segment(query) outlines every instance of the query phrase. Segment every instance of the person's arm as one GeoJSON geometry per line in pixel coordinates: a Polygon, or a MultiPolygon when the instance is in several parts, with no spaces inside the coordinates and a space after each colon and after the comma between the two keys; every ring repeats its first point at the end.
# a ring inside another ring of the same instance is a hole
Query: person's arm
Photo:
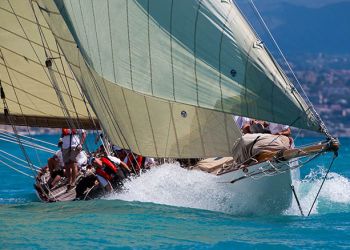
{"type": "Polygon", "coordinates": [[[122,161],[120,161],[120,166],[127,170],[129,172],[131,172],[130,168],[127,166],[127,164],[122,161]]]}
{"type": "Polygon", "coordinates": [[[283,130],[276,134],[279,135],[283,135],[289,137],[291,134],[291,130],[292,129],[288,128],[284,130],[283,130]]]}
{"type": "Polygon", "coordinates": [[[86,131],[84,130],[82,130],[81,139],[81,145],[84,145],[86,137],[86,131]]]}

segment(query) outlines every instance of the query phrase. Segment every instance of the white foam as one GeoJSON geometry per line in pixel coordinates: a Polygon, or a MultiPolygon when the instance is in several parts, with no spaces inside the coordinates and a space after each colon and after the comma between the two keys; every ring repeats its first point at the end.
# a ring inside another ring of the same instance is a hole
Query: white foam
{"type": "MultiPolygon", "coordinates": [[[[350,180],[347,178],[337,173],[331,172],[330,171],[317,200],[311,213],[312,214],[317,214],[319,206],[326,203],[331,204],[346,205],[350,204],[350,180]]],[[[304,214],[309,212],[313,202],[321,185],[324,177],[326,173],[324,168],[320,167],[316,169],[312,169],[308,175],[302,180],[294,180],[293,183],[295,187],[297,195],[300,201],[304,214]]],[[[300,213],[299,209],[295,200],[293,200],[292,206],[286,212],[286,214],[295,215],[299,215],[300,213]]],[[[328,212],[332,212],[331,210],[328,212]]]]}
{"type": "Polygon", "coordinates": [[[125,183],[126,190],[124,192],[111,195],[107,199],[117,199],[129,201],[133,201],[150,202],[169,205],[203,209],[215,211],[228,212],[232,212],[232,202],[234,199],[234,193],[227,192],[223,189],[223,185],[218,184],[216,176],[198,171],[189,171],[176,164],[167,164],[154,168],[137,178],[125,183]]]}
{"type": "MultiPolygon", "coordinates": [[[[194,208],[231,213],[244,210],[241,206],[240,197],[233,192],[227,192],[224,185],[219,184],[216,176],[198,171],[189,171],[180,167],[178,164],[167,164],[154,168],[139,177],[126,182],[124,192],[109,195],[106,199],[115,199],[129,201],[149,202],[168,205],[194,208]]],[[[312,212],[314,214],[318,213],[317,209],[320,203],[328,202],[335,203],[350,204],[350,180],[339,174],[330,172],[312,212]]],[[[293,182],[304,213],[307,213],[310,208],[320,186],[325,173],[322,167],[310,172],[310,174],[301,181],[298,178],[298,173],[293,174],[294,178],[293,182]]],[[[300,215],[299,209],[294,198],[291,206],[285,213],[288,215],[300,215]]]]}

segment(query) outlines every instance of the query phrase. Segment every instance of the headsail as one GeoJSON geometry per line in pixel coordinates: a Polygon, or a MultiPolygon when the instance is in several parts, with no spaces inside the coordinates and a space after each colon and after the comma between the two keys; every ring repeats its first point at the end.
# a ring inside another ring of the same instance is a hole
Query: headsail
{"type": "MultiPolygon", "coordinates": [[[[14,1],[0,1],[0,78],[13,125],[20,125],[38,127],[67,127],[67,118],[63,112],[54,88],[51,82],[51,78],[45,64],[46,57],[45,50],[49,57],[57,58],[53,67],[53,73],[58,80],[59,85],[58,87],[66,103],[71,119],[75,120],[75,124],[85,128],[94,128],[79,89],[76,85],[74,77],[71,73],[67,63],[58,47],[51,31],[36,4],[31,5],[31,1],[16,0],[14,1]],[[43,34],[41,35],[38,28],[38,21],[43,34]],[[37,15],[37,21],[34,12],[34,10],[37,15]]],[[[0,124],[9,124],[10,122],[5,114],[4,107],[0,107],[0,124]]],[[[93,119],[96,119],[92,113],[93,119]]]]}
{"type": "Polygon", "coordinates": [[[202,157],[230,155],[234,142],[241,136],[238,128],[234,125],[230,113],[294,126],[307,129],[319,131],[320,127],[314,115],[258,39],[238,10],[230,1],[208,0],[112,0],[103,2],[58,0],[52,1],[38,0],[42,11],[65,55],[77,79],[85,92],[103,127],[113,142],[145,155],[169,157],[202,157]]]}

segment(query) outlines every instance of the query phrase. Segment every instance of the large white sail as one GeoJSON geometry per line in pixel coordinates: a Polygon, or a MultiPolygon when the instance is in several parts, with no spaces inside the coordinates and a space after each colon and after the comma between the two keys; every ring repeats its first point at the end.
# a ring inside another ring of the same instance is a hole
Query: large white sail
{"type": "MultiPolygon", "coordinates": [[[[52,72],[57,80],[59,90],[65,103],[70,117],[75,120],[75,124],[87,128],[93,128],[94,126],[91,121],[85,104],[65,59],[58,47],[51,31],[36,4],[34,3],[32,8],[31,1],[16,0],[6,1],[8,0],[0,1],[0,78],[8,108],[11,120],[6,117],[3,105],[1,103],[0,114],[0,124],[6,124],[48,127],[64,127],[68,126],[67,121],[68,117],[62,109],[61,104],[58,99],[57,94],[52,84],[52,81],[45,63],[46,58],[45,49],[50,57],[56,57],[52,72]],[[38,27],[38,23],[40,24],[43,36],[41,37],[38,27]],[[33,10],[37,15],[38,21],[36,19],[33,10]],[[45,41],[43,46],[42,39],[45,41]]],[[[96,119],[92,112],[91,118],[96,119]]]]}
{"type": "Polygon", "coordinates": [[[58,1],[40,1],[42,11],[55,34],[66,56],[97,114],[102,125],[114,142],[132,149],[136,152],[147,155],[179,157],[201,157],[230,154],[235,140],[240,137],[240,133],[226,114],[220,112],[232,113],[296,126],[310,129],[319,130],[316,120],[301,97],[296,93],[260,43],[235,6],[228,1],[125,1],[121,0],[98,2],[58,1]],[[210,138],[220,138],[218,146],[215,141],[207,140],[209,130],[210,138]],[[157,104],[150,108],[150,102],[157,104]]]}
{"type": "Polygon", "coordinates": [[[235,114],[294,126],[319,131],[320,128],[316,118],[259,41],[236,7],[230,1],[188,0],[112,0],[99,2],[95,1],[39,0],[41,9],[65,55],[103,127],[113,142],[145,155],[176,157],[201,157],[230,155],[235,141],[240,137],[240,133],[229,114],[235,114]]]}

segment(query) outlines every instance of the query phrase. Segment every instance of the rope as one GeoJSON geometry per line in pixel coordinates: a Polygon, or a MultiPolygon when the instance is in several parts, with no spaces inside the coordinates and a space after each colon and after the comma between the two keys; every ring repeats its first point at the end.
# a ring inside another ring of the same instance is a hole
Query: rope
{"type": "MultiPolygon", "coordinates": [[[[22,138],[22,142],[27,144],[30,145],[40,148],[44,149],[45,151],[54,152],[55,152],[55,150],[50,148],[33,142],[23,139],[22,138]]],[[[10,140],[14,140],[12,141],[16,140],[16,137],[12,135],[8,135],[4,133],[0,132],[0,136],[5,137],[3,138],[10,140]]]]}
{"type": "Polygon", "coordinates": [[[337,157],[337,156],[336,152],[333,156],[333,158],[329,166],[325,176],[324,177],[320,187],[315,198],[311,207],[309,211],[307,216],[309,216],[313,208],[316,201],[317,200],[323,186],[330,170],[331,170],[331,168],[334,162],[337,157]]]}
{"type": "Polygon", "coordinates": [[[4,159],[13,163],[21,167],[31,170],[30,168],[25,165],[15,161],[11,159],[10,158],[0,154],[0,157],[4,158],[4,159]]]}
{"type": "MultiPolygon", "coordinates": [[[[44,147],[39,147],[25,143],[22,142],[21,144],[26,147],[28,147],[40,150],[45,152],[54,154],[55,152],[55,151],[43,148],[44,147]]],[[[3,138],[0,137],[0,140],[16,144],[20,145],[20,143],[18,141],[9,139],[3,138]]]]}
{"type": "MultiPolygon", "coordinates": [[[[20,159],[20,158],[13,155],[5,151],[1,150],[0,151],[1,153],[6,154],[16,159],[25,163],[26,163],[26,161],[22,159],[20,159]]],[[[35,168],[40,169],[40,167],[33,165],[35,168]]]]}
{"type": "Polygon", "coordinates": [[[33,176],[26,173],[13,167],[1,160],[0,159],[0,163],[1,163],[6,166],[14,170],[15,171],[24,175],[31,178],[35,178],[33,176]]]}
{"type": "MultiPolygon", "coordinates": [[[[302,86],[296,75],[285,56],[277,42],[271,32],[260,13],[255,4],[253,0],[250,0],[250,3],[253,9],[258,16],[260,21],[270,37],[286,64],[291,73],[292,73],[293,77],[296,81],[299,86],[307,101],[309,106],[314,114],[319,123],[322,130],[328,138],[332,138],[332,137],[329,132],[323,121],[315,109],[302,86]]],[[[292,90],[295,89],[292,85],[292,90]]]]}
{"type": "MultiPolygon", "coordinates": [[[[53,146],[57,146],[56,144],[52,143],[42,140],[36,138],[23,135],[19,135],[20,137],[24,137],[35,141],[39,141],[39,142],[47,144],[53,146]]],[[[0,132],[0,134],[4,134],[8,133],[9,134],[13,134],[13,133],[4,129],[1,129],[0,127],[0,131],[4,131],[5,132],[0,132]]]]}

